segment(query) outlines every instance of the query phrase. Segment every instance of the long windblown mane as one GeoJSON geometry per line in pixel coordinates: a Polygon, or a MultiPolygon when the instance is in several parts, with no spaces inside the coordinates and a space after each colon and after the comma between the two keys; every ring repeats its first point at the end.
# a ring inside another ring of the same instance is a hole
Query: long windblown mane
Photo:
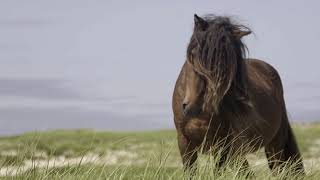
{"type": "Polygon", "coordinates": [[[244,62],[247,48],[240,38],[236,38],[233,33],[242,29],[248,29],[247,27],[232,22],[230,18],[212,15],[208,15],[202,18],[208,23],[208,27],[204,30],[195,26],[194,31],[187,49],[187,59],[193,66],[196,72],[197,72],[206,80],[206,87],[204,97],[203,110],[211,112],[218,113],[220,104],[226,94],[231,94],[237,99],[247,99],[246,88],[246,76],[244,62]]]}

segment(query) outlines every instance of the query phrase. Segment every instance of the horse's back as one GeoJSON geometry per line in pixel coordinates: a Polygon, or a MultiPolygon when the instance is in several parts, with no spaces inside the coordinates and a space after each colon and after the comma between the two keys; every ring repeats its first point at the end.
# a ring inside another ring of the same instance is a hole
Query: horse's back
{"type": "Polygon", "coordinates": [[[283,97],[283,89],[280,76],[279,75],[276,69],[272,66],[264,61],[256,59],[247,59],[246,61],[248,77],[249,83],[251,83],[251,86],[255,86],[256,90],[262,90],[270,95],[272,95],[277,99],[281,98],[282,95],[283,97]]]}

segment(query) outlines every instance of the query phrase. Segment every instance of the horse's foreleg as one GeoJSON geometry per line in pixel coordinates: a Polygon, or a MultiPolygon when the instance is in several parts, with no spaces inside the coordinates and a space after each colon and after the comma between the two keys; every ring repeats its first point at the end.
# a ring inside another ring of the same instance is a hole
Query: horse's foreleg
{"type": "Polygon", "coordinates": [[[253,178],[254,176],[254,174],[252,170],[250,169],[249,164],[245,157],[241,158],[239,158],[231,159],[227,160],[227,156],[222,156],[219,160],[217,164],[216,173],[220,174],[223,173],[227,165],[235,166],[235,168],[239,168],[238,170],[238,174],[240,177],[253,178]],[[234,164],[232,163],[239,163],[238,165],[234,164]]]}
{"type": "Polygon", "coordinates": [[[248,178],[253,179],[255,179],[254,172],[250,169],[249,164],[247,160],[248,159],[244,159],[241,163],[240,165],[239,174],[244,175],[248,180],[248,178]]]}
{"type": "Polygon", "coordinates": [[[184,168],[185,171],[190,171],[191,174],[194,175],[196,170],[196,166],[195,163],[197,159],[197,146],[195,145],[190,141],[183,135],[178,135],[178,144],[184,168]]]}
{"type": "Polygon", "coordinates": [[[215,168],[215,173],[221,174],[222,173],[226,170],[227,166],[230,166],[238,169],[238,172],[240,176],[246,175],[244,176],[248,177],[246,178],[253,177],[254,173],[250,170],[248,161],[247,160],[244,155],[242,156],[241,154],[240,156],[236,154],[235,155],[233,151],[230,151],[230,148],[225,148],[225,149],[220,155],[215,168]]]}

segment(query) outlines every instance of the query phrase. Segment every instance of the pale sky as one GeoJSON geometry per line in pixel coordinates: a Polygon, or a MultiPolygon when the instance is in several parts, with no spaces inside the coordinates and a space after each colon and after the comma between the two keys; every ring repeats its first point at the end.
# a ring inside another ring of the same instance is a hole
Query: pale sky
{"type": "Polygon", "coordinates": [[[262,59],[271,64],[278,70],[282,78],[290,121],[313,121],[320,120],[320,81],[320,60],[319,56],[320,24],[320,4],[317,0],[311,1],[228,1],[171,1],[167,0],[155,1],[107,1],[53,0],[49,1],[39,0],[18,1],[12,0],[1,0],[0,6],[0,134],[15,134],[28,131],[67,128],[92,128],[102,130],[145,130],[174,128],[171,107],[171,98],[175,81],[185,59],[186,47],[192,32],[193,24],[193,14],[203,15],[209,13],[232,16],[240,22],[251,27],[255,34],[244,39],[250,51],[250,57],[262,59]]]}

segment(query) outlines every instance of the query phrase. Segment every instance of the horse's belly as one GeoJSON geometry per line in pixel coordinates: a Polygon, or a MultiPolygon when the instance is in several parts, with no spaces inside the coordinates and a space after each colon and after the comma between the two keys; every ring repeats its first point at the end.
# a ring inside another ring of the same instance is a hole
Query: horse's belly
{"type": "Polygon", "coordinates": [[[251,136],[240,135],[232,138],[234,148],[235,147],[236,147],[235,150],[239,150],[243,153],[245,154],[254,152],[258,150],[262,147],[263,147],[263,137],[251,136]]]}

